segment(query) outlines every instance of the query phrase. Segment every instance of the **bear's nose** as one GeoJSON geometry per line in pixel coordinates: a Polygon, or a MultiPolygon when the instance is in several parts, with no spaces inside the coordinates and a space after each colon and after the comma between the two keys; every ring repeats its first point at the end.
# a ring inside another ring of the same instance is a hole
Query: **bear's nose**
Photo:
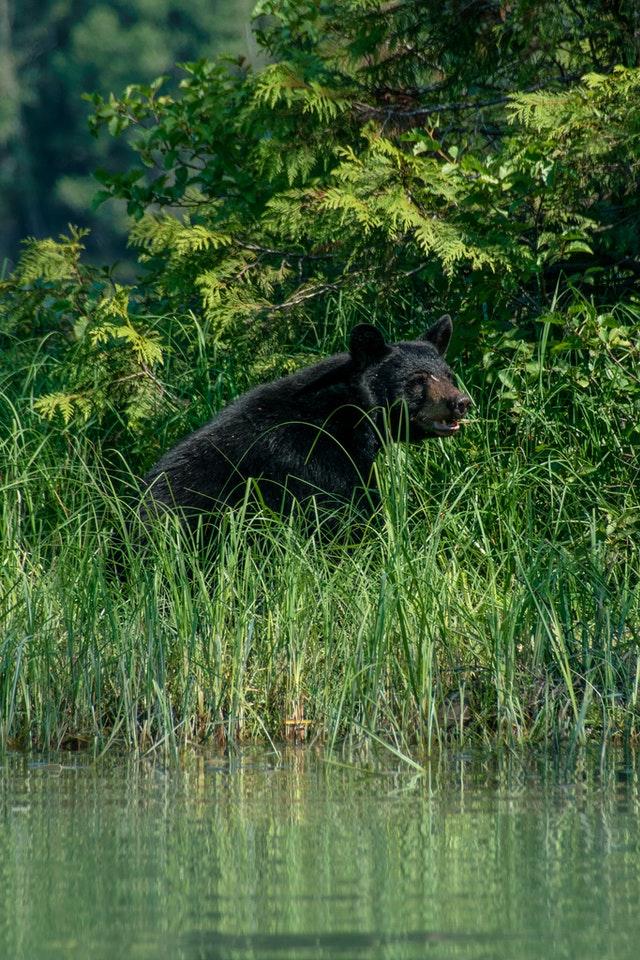
{"type": "Polygon", "coordinates": [[[451,404],[452,414],[458,419],[463,418],[472,404],[473,402],[469,396],[461,393],[460,395],[452,399],[451,404]]]}

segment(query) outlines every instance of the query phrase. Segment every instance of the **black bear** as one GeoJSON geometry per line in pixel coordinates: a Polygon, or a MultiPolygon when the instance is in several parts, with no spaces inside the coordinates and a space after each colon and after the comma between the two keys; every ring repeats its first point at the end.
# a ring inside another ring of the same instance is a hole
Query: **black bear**
{"type": "Polygon", "coordinates": [[[144,525],[167,511],[178,511],[193,530],[201,523],[209,538],[219,525],[221,509],[245,504],[282,515],[312,507],[315,515],[330,529],[339,507],[352,506],[358,514],[370,514],[378,503],[372,469],[376,455],[386,440],[420,441],[430,436],[449,436],[457,432],[472,400],[454,385],[452,372],[443,359],[452,334],[451,317],[444,316],[414,341],[388,344],[374,326],[364,323],[353,328],[348,353],[335,355],[274,382],[257,386],[222,409],[214,418],[173,446],[146,475],[139,513],[144,525]]]}

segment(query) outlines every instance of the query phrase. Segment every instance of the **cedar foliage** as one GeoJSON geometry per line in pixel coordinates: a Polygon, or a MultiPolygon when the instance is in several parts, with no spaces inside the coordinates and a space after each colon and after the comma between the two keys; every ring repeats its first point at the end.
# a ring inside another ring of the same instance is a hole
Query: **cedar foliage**
{"type": "Polygon", "coordinates": [[[129,139],[135,158],[126,172],[98,171],[97,204],[113,198],[125,203],[131,219],[130,241],[144,270],[138,283],[127,290],[116,284],[111,270],[99,271],[82,261],[82,234],[26,244],[21,264],[0,290],[0,328],[8,338],[43,333],[57,362],[52,390],[38,402],[45,416],[115,415],[128,431],[143,429],[140,414],[161,391],[155,379],[161,360],[173,351],[186,357],[202,337],[210,350],[232,350],[260,374],[281,372],[289,348],[331,321],[330,304],[341,297],[400,337],[415,324],[415,313],[453,312],[468,358],[489,368],[506,341],[534,341],[537,316],[551,309],[567,287],[599,305],[635,297],[640,269],[637,176],[640,89],[638,11],[633,2],[461,2],[354,0],[264,0],[258,6],[259,40],[268,62],[261,70],[223,60],[181,64],[184,77],[177,88],[166,79],[129,87],[122,96],[92,95],[92,131],[129,139]],[[200,318],[180,325],[180,343],[169,330],[175,316],[200,318]]]}

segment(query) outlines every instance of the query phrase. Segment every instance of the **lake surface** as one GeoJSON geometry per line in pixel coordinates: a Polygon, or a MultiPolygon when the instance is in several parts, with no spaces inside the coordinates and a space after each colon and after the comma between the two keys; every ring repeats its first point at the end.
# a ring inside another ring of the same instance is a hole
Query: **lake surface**
{"type": "Polygon", "coordinates": [[[548,757],[445,755],[430,762],[422,774],[400,761],[380,762],[367,771],[331,763],[320,753],[298,750],[275,755],[245,750],[236,758],[188,756],[178,765],[130,758],[93,763],[90,757],[68,754],[49,762],[12,754],[0,762],[0,959],[17,960],[52,958],[159,960],[245,960],[249,958],[438,958],[636,960],[640,955],[640,797],[637,759],[619,755],[579,756],[569,767],[548,757]]]}

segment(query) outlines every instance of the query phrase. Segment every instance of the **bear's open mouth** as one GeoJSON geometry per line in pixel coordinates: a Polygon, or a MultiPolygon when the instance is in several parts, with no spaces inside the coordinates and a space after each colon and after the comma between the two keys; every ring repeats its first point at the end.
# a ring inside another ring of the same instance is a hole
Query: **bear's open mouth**
{"type": "Polygon", "coordinates": [[[458,431],[460,427],[460,423],[457,421],[446,422],[442,421],[435,421],[430,425],[436,434],[443,435],[449,435],[458,431]]]}

